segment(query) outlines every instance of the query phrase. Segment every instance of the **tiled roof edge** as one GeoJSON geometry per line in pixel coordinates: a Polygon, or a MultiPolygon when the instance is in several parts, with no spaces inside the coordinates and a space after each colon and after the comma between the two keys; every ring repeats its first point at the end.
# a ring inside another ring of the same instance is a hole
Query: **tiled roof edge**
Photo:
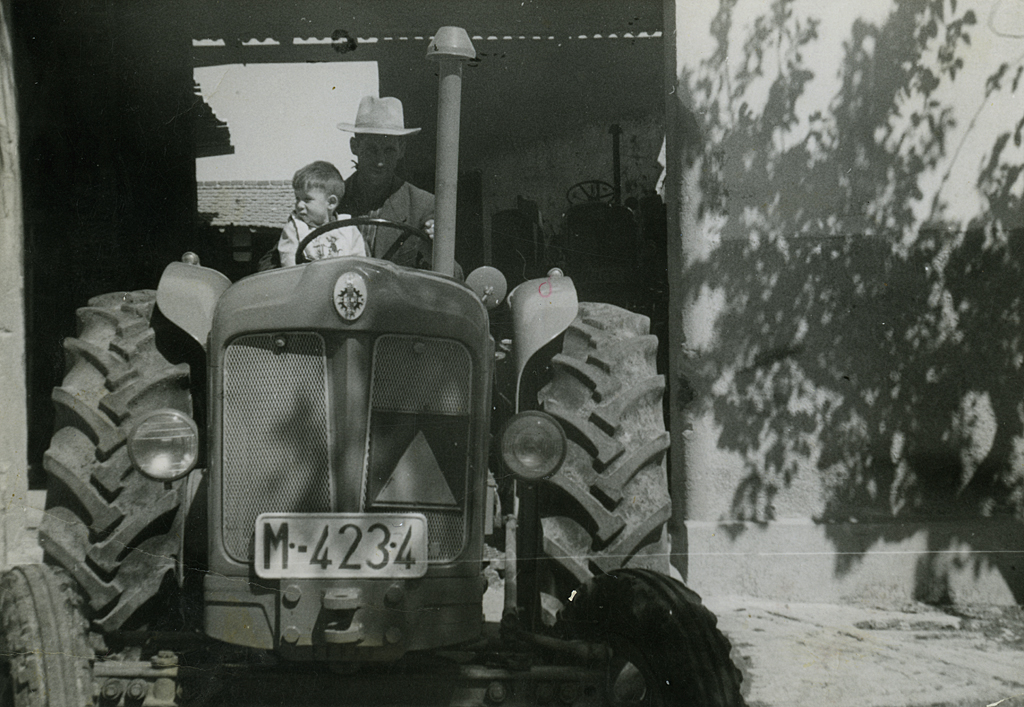
{"type": "Polygon", "coordinates": [[[255,186],[272,186],[277,187],[286,186],[290,187],[292,180],[231,180],[227,181],[198,181],[197,185],[201,187],[206,187],[235,188],[244,187],[251,188],[255,186]]]}

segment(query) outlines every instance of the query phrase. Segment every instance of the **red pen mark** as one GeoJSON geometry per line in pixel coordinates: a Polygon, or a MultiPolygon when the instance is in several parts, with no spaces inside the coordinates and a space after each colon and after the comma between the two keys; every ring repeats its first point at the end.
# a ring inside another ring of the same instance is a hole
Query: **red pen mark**
{"type": "Polygon", "coordinates": [[[541,282],[538,287],[538,291],[540,296],[545,298],[549,297],[552,293],[552,284],[550,278],[541,282]]]}

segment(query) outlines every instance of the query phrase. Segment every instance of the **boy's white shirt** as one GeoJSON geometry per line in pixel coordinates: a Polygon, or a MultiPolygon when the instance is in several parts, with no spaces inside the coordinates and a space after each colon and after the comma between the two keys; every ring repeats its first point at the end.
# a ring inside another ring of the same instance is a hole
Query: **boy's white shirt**
{"type": "MultiPolygon", "coordinates": [[[[307,260],[316,260],[329,257],[352,256],[368,256],[364,240],[357,226],[342,226],[319,236],[304,249],[307,260]]],[[[295,266],[296,252],[299,244],[313,229],[293,212],[284,226],[278,244],[278,248],[282,266],[295,266]]],[[[338,220],[349,218],[347,214],[336,214],[331,220],[338,220]]]]}

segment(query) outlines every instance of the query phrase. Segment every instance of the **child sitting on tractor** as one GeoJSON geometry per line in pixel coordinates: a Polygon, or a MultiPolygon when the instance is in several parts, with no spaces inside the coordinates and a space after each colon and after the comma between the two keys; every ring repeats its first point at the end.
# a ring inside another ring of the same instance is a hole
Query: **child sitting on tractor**
{"type": "MultiPolygon", "coordinates": [[[[298,170],[293,177],[293,184],[296,206],[283,228],[277,247],[282,267],[296,265],[296,250],[304,238],[315,229],[327,223],[349,217],[336,214],[339,203],[345,192],[345,184],[340,173],[334,165],[325,161],[316,161],[298,170]]],[[[366,256],[367,252],[364,240],[358,228],[350,225],[333,229],[321,235],[305,247],[304,252],[306,260],[345,256],[366,256]]]]}

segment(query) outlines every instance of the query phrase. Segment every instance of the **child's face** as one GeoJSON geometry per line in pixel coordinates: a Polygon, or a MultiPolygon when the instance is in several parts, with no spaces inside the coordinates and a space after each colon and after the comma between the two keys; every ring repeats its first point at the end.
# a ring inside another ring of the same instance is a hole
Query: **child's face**
{"type": "Polygon", "coordinates": [[[321,226],[330,221],[339,202],[335,195],[328,195],[324,189],[314,188],[295,190],[296,210],[299,217],[310,226],[315,227],[321,226]]]}

